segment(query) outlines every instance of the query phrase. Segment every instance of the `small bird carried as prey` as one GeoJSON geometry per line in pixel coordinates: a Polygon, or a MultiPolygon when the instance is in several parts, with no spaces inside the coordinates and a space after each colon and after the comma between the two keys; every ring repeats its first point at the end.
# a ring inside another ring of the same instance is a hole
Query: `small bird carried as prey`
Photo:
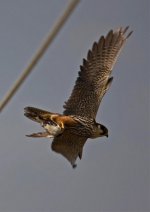
{"type": "Polygon", "coordinates": [[[129,27],[122,28],[122,27],[117,30],[110,30],[106,36],[101,36],[98,42],[94,42],[92,49],[88,51],[87,58],[83,59],[83,63],[80,67],[80,71],[78,73],[78,77],[70,97],[67,102],[65,102],[63,114],[55,113],[50,112],[32,107],[27,107],[23,110],[25,111],[24,115],[30,119],[40,124],[44,128],[44,132],[40,132],[27,135],[29,137],[40,138],[44,137],[49,138],[53,138],[51,146],[52,150],[63,155],[71,164],[74,169],[76,166],[76,161],[79,156],[81,160],[82,156],[83,147],[88,138],[95,138],[104,136],[108,136],[108,130],[105,126],[101,124],[96,122],[96,115],[100,104],[103,97],[112,84],[113,78],[111,75],[112,70],[121,51],[125,43],[132,33],[132,31],[127,33],[129,27]]]}

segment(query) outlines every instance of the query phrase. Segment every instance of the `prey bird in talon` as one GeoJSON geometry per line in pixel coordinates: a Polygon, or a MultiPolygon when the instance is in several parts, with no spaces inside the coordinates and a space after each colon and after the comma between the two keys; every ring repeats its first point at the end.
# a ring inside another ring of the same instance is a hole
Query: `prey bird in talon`
{"type": "Polygon", "coordinates": [[[79,156],[81,160],[82,156],[83,147],[88,138],[95,138],[104,136],[108,137],[108,130],[105,126],[101,124],[96,122],[96,116],[102,99],[105,94],[110,87],[114,77],[111,76],[112,70],[123,47],[129,37],[133,31],[127,32],[129,27],[125,27],[114,31],[110,30],[106,36],[101,36],[98,42],[94,42],[92,49],[88,51],[87,59],[83,59],[83,63],[80,68],[76,82],[70,97],[67,102],[65,102],[63,114],[55,113],[50,112],[32,107],[26,107],[24,115],[30,119],[40,124],[44,128],[44,132],[34,133],[27,137],[40,137],[53,138],[51,147],[53,151],[63,155],[71,164],[74,169],[76,166],[76,161],[79,156]]]}
{"type": "Polygon", "coordinates": [[[76,122],[73,118],[56,113],[51,113],[47,111],[32,107],[28,107],[24,108],[24,115],[30,119],[36,122],[40,123],[40,125],[46,130],[43,132],[34,133],[26,136],[31,137],[42,137],[53,138],[63,133],[64,129],[64,125],[66,126],[70,125],[72,126],[77,123],[76,122]]]}

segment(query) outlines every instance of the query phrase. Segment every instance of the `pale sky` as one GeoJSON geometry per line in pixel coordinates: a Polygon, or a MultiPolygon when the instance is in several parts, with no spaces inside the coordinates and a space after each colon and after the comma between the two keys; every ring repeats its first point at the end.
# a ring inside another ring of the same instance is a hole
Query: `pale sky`
{"type": "MultiPolygon", "coordinates": [[[[149,58],[149,9],[148,0],[128,0],[124,1],[116,0],[83,0],[78,6],[40,62],[12,100],[0,115],[0,212],[134,212],[146,212],[150,210],[150,175],[149,164],[150,160],[149,131],[149,113],[148,102],[149,66],[148,62],[149,58]],[[128,25],[134,32],[127,42],[113,71],[114,80],[110,89],[104,98],[100,109],[97,115],[97,121],[107,126],[109,130],[109,138],[100,138],[93,140],[89,139],[84,148],[82,161],[77,160],[77,167],[74,171],[65,158],[51,151],[50,146],[52,140],[44,139],[33,139],[25,137],[26,134],[37,132],[42,129],[38,125],[24,117],[23,107],[33,106],[60,113],[63,111],[63,104],[69,96],[74,85],[82,60],[86,55],[93,42],[98,40],[101,35],[105,35],[109,30],[128,25]]],[[[0,100],[19,75],[35,51],[44,36],[49,30],[67,3],[67,0],[28,0],[24,1],[14,0],[0,0],[0,100]]]]}

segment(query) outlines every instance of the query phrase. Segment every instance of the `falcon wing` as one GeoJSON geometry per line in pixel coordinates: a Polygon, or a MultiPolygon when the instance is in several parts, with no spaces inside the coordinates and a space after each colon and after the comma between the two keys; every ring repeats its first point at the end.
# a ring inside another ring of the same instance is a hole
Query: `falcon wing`
{"type": "Polygon", "coordinates": [[[54,139],[51,146],[52,150],[63,155],[71,164],[74,169],[76,166],[75,162],[78,156],[81,160],[82,156],[83,147],[87,139],[86,137],[82,137],[71,133],[71,129],[67,130],[67,128],[62,134],[54,138],[54,139]]]}
{"type": "Polygon", "coordinates": [[[127,39],[133,32],[129,32],[126,36],[126,33],[129,27],[124,28],[120,28],[113,32],[111,29],[105,38],[103,35],[98,42],[93,44],[92,50],[88,50],[87,59],[83,59],[83,64],[80,68],[80,71],[73,90],[71,95],[67,102],[65,102],[64,109],[65,107],[64,114],[66,115],[70,115],[72,114],[82,116],[89,118],[95,118],[101,101],[104,95],[109,88],[111,84],[113,78],[110,77],[113,67],[116,62],[117,58],[119,55],[121,50],[127,39]]]}

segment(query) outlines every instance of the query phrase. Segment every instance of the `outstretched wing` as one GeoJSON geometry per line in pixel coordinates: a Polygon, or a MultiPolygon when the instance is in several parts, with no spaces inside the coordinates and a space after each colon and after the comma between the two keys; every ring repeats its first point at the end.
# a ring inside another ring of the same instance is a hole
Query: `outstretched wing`
{"type": "MultiPolygon", "coordinates": [[[[51,116],[56,115],[61,115],[57,113],[52,113],[48,111],[43,110],[38,108],[32,107],[28,107],[24,108],[24,115],[28,118],[36,122],[40,123],[44,121],[52,121],[50,120],[51,116]]],[[[54,122],[50,123],[53,124],[54,124],[54,122]]]]}
{"type": "Polygon", "coordinates": [[[120,28],[113,32],[112,30],[108,33],[106,37],[102,36],[98,42],[93,44],[92,50],[88,50],[87,59],[83,59],[83,64],[80,68],[80,72],[73,90],[71,95],[67,102],[65,103],[64,108],[65,108],[64,113],[66,115],[70,115],[72,114],[82,116],[89,118],[95,118],[101,101],[104,95],[109,88],[111,84],[113,78],[110,77],[113,67],[116,62],[117,58],[118,57],[123,46],[127,39],[133,32],[129,32],[126,36],[126,33],[129,27],[124,28],[120,28]]]}
{"type": "Polygon", "coordinates": [[[71,164],[74,169],[76,166],[75,162],[77,158],[78,156],[81,160],[82,156],[83,147],[87,139],[86,137],[79,137],[79,136],[72,133],[71,134],[71,129],[67,130],[67,129],[59,136],[55,137],[53,141],[51,146],[52,150],[63,155],[71,164]]]}

